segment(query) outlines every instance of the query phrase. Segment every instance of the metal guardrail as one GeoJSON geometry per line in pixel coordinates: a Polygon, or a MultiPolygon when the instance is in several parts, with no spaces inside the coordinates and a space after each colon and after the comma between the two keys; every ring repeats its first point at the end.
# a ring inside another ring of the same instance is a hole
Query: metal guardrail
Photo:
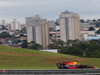
{"type": "Polygon", "coordinates": [[[56,75],[60,74],[61,75],[66,75],[64,74],[71,75],[69,74],[74,75],[81,75],[79,74],[86,75],[100,75],[100,69],[66,69],[68,70],[64,69],[59,69],[57,70],[0,70],[0,75],[11,75],[9,74],[14,75],[14,74],[17,75],[31,75],[29,74],[34,75],[52,75],[50,74],[56,75]]]}

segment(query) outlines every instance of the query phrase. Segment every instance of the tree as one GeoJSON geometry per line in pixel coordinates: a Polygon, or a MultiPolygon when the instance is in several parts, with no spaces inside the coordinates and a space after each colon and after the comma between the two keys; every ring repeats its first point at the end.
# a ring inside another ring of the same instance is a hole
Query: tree
{"type": "Polygon", "coordinates": [[[21,33],[19,37],[26,37],[26,35],[22,34],[21,33]]]}
{"type": "Polygon", "coordinates": [[[81,23],[85,23],[85,22],[82,18],[80,21],[81,23]]]}
{"type": "Polygon", "coordinates": [[[23,41],[20,40],[18,39],[14,40],[13,39],[13,44],[17,44],[23,41]]]}
{"type": "Polygon", "coordinates": [[[95,27],[100,27],[100,23],[99,23],[95,25],[97,26],[95,27]]]}
{"type": "Polygon", "coordinates": [[[96,34],[100,34],[100,28],[97,32],[96,30],[96,34]]]}
{"type": "Polygon", "coordinates": [[[90,20],[87,20],[86,23],[89,23],[90,20]]]}
{"type": "Polygon", "coordinates": [[[21,45],[22,48],[28,48],[28,44],[26,40],[23,40],[22,44],[21,45]]]}
{"type": "Polygon", "coordinates": [[[91,28],[90,26],[89,31],[94,31],[95,30],[92,26],[91,28]]]}
{"type": "Polygon", "coordinates": [[[58,49],[58,47],[59,47],[57,43],[52,43],[54,44],[49,44],[48,47],[50,49],[58,49]]]}
{"type": "Polygon", "coordinates": [[[76,40],[69,40],[68,43],[68,45],[63,47],[61,47],[61,53],[66,54],[68,54],[78,56],[84,56],[89,57],[100,58],[100,42],[97,40],[91,40],[91,41],[87,43],[76,40]],[[69,45],[70,43],[71,45],[72,46],[69,45]]]}
{"type": "Polygon", "coordinates": [[[76,40],[72,40],[72,45],[78,44],[80,42],[77,38],[76,40]]]}
{"type": "Polygon", "coordinates": [[[97,19],[97,21],[100,21],[100,19],[97,19]]]}
{"type": "Polygon", "coordinates": [[[31,41],[29,44],[28,48],[30,49],[34,49],[38,50],[42,49],[42,46],[41,45],[36,43],[37,42],[31,41]]]}
{"type": "Polygon", "coordinates": [[[96,22],[96,27],[100,27],[100,22],[96,22]]]}
{"type": "Polygon", "coordinates": [[[93,20],[94,24],[96,21],[94,18],[93,20]]]}
{"type": "Polygon", "coordinates": [[[7,32],[3,32],[0,34],[0,38],[8,38],[12,36],[7,32]]]}
{"type": "Polygon", "coordinates": [[[66,44],[68,46],[72,46],[73,44],[73,40],[68,40],[66,44]]]}
{"type": "Polygon", "coordinates": [[[42,49],[42,46],[39,44],[33,44],[35,45],[31,45],[27,48],[31,49],[35,49],[38,50],[42,49]]]}
{"type": "Polygon", "coordinates": [[[56,42],[54,42],[58,44],[58,46],[61,45],[59,46],[64,46],[65,43],[63,42],[65,41],[59,40],[56,42]]]}
{"type": "Polygon", "coordinates": [[[52,44],[49,44],[48,47],[50,49],[57,49],[63,47],[65,45],[64,41],[60,40],[57,41],[52,44]]]}
{"type": "Polygon", "coordinates": [[[1,44],[4,42],[0,41],[0,45],[1,44]]]}

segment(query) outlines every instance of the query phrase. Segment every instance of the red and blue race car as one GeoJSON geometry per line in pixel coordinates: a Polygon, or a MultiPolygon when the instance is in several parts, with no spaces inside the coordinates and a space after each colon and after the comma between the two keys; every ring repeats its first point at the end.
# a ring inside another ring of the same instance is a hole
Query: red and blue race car
{"type": "Polygon", "coordinates": [[[61,63],[56,63],[56,64],[59,70],[60,69],[80,69],[91,68],[95,68],[96,70],[97,67],[89,65],[81,65],[80,63],[76,62],[65,62],[61,63]]]}

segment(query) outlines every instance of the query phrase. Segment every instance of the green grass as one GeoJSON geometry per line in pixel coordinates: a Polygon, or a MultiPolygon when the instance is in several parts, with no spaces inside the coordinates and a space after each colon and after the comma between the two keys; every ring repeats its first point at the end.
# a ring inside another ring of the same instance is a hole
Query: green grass
{"type": "Polygon", "coordinates": [[[82,64],[94,65],[98,67],[100,67],[100,58],[83,58],[75,56],[62,54],[54,53],[50,52],[46,52],[35,50],[25,49],[21,48],[17,48],[5,46],[0,46],[0,52],[4,52],[2,53],[0,53],[0,69],[57,69],[56,63],[58,62],[69,61],[76,61],[82,64]],[[4,54],[5,53],[7,54],[4,54]]]}

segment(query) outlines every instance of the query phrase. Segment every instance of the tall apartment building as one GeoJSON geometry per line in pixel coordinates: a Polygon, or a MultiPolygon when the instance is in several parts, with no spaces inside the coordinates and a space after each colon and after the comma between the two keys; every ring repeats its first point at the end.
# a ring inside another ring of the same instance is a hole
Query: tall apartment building
{"type": "Polygon", "coordinates": [[[15,19],[13,20],[15,21],[11,22],[11,30],[21,30],[20,23],[20,22],[15,19]]]}
{"type": "Polygon", "coordinates": [[[82,39],[80,37],[80,18],[78,14],[72,12],[66,11],[64,12],[62,12],[60,16],[60,34],[61,40],[65,41],[66,43],[69,39],[70,40],[80,39],[78,40],[82,39]]]}
{"type": "Polygon", "coordinates": [[[54,29],[55,29],[55,21],[51,20],[50,22],[49,20],[49,28],[54,29]]]}
{"type": "Polygon", "coordinates": [[[43,46],[44,49],[47,49],[47,47],[49,44],[49,22],[45,19],[41,19],[40,16],[36,15],[35,17],[27,17],[26,19],[26,23],[27,37],[27,41],[29,42],[34,41],[39,44],[43,46]]]}
{"type": "Polygon", "coordinates": [[[6,21],[3,19],[2,21],[1,19],[1,24],[5,26],[6,25],[6,21]]]}

